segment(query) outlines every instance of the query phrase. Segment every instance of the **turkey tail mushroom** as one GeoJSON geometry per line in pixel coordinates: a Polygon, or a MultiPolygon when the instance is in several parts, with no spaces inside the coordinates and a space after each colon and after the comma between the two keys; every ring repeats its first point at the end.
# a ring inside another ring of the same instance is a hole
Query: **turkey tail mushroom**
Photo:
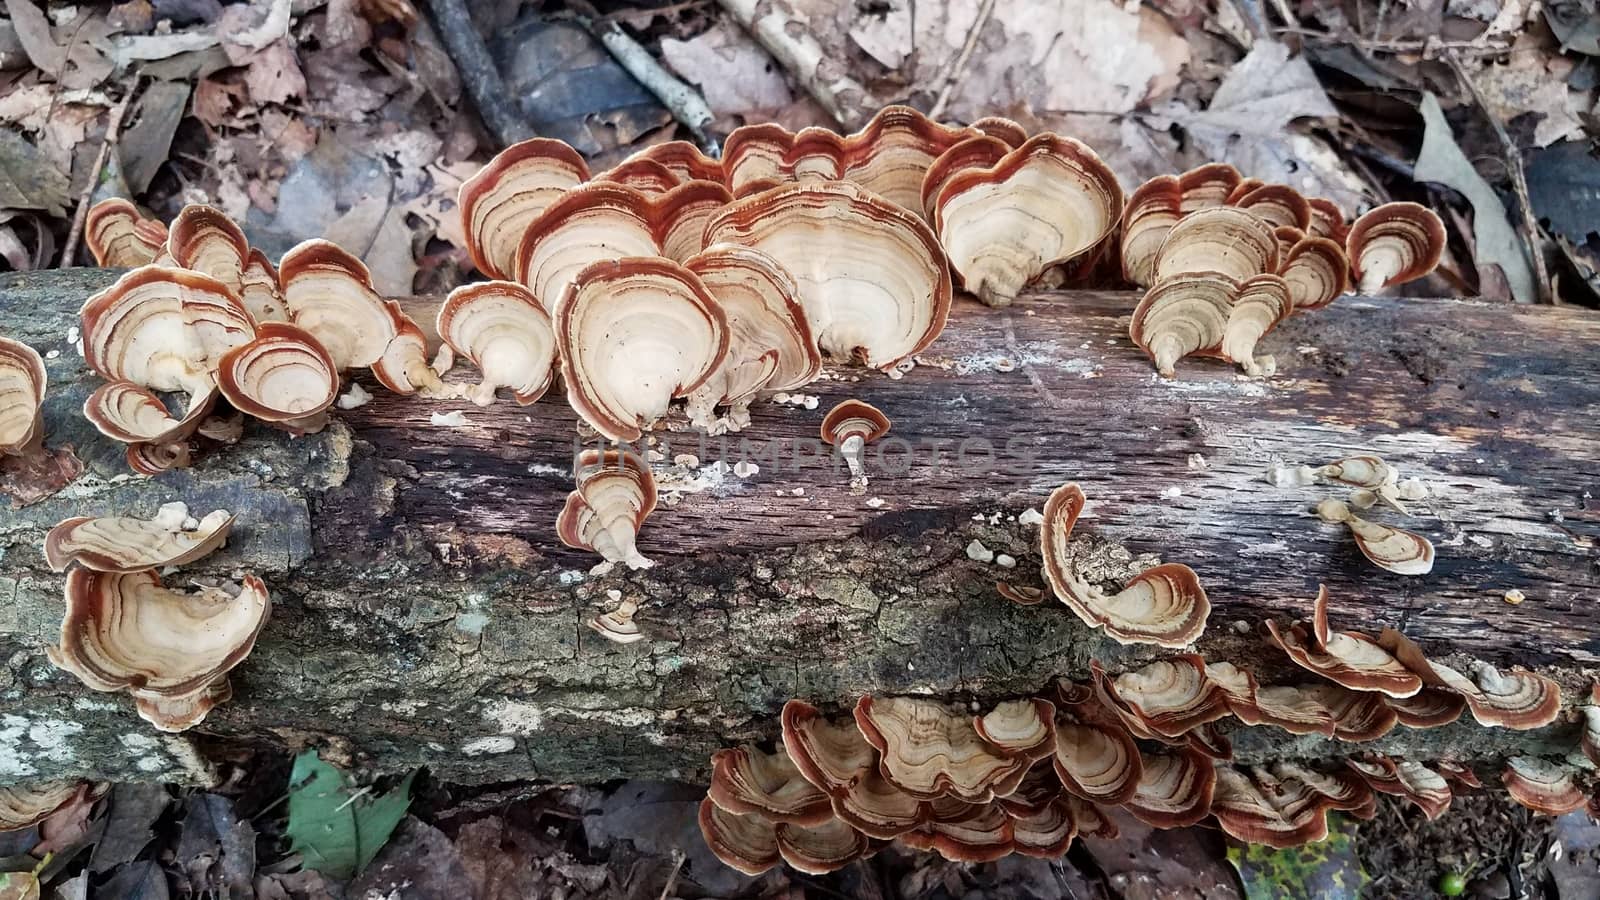
{"type": "Polygon", "coordinates": [[[805,778],[782,747],[769,754],[751,746],[720,750],[712,756],[712,775],[708,796],[720,808],[740,815],[757,815],[776,823],[783,822],[811,826],[820,825],[833,817],[829,797],[805,778]]]}
{"type": "Polygon", "coordinates": [[[564,142],[536,137],[505,148],[459,188],[458,201],[469,253],[476,268],[491,279],[509,279],[514,275],[519,244],[527,227],[565,192],[588,180],[590,173],[582,155],[564,142]]]}
{"type": "Polygon", "coordinates": [[[1420,692],[1423,686],[1422,679],[1380,646],[1376,639],[1356,632],[1332,633],[1328,620],[1328,596],[1326,586],[1321,585],[1313,605],[1311,627],[1299,622],[1282,631],[1270,618],[1265,624],[1271,639],[1298,665],[1347,688],[1358,691],[1376,691],[1397,699],[1409,698],[1420,692]]]}
{"type": "Polygon", "coordinates": [[[107,198],[94,204],[87,213],[83,230],[84,242],[96,264],[103,267],[136,267],[154,262],[165,248],[168,232],[167,226],[158,220],[144,217],[132,203],[122,198],[107,198]]]}
{"type": "Polygon", "coordinates": [[[74,517],[60,522],[47,533],[43,548],[45,559],[53,571],[63,572],[74,562],[94,571],[122,574],[181,565],[203,558],[222,546],[230,532],[235,518],[225,510],[214,510],[190,528],[184,527],[183,516],[160,515],[150,520],[128,517],[74,517]]]}
{"type": "Polygon", "coordinates": [[[1317,505],[1316,513],[1325,523],[1346,525],[1354,538],[1358,548],[1369,561],[1382,569],[1402,575],[1424,575],[1432,570],[1435,554],[1433,544],[1420,534],[1367,520],[1355,515],[1343,501],[1328,498],[1317,505]]]}
{"type": "Polygon", "coordinates": [[[1442,221],[1436,213],[1415,203],[1395,202],[1379,206],[1360,217],[1350,228],[1346,238],[1346,249],[1361,291],[1367,293],[1418,279],[1432,272],[1439,262],[1445,245],[1446,237],[1442,221]]]}
{"type": "Polygon", "coordinates": [[[218,372],[218,384],[223,395],[236,410],[296,435],[318,432],[327,425],[326,410],[337,400],[340,377],[333,358],[309,331],[287,322],[269,322],[260,326],[253,341],[233,349],[223,356],[218,372]]]}
{"type": "Polygon", "coordinates": [[[1560,688],[1554,681],[1540,674],[1517,669],[1503,674],[1485,661],[1472,660],[1472,678],[1445,664],[1428,659],[1418,644],[1397,630],[1386,628],[1378,637],[1380,645],[1409,669],[1420,676],[1425,684],[1460,695],[1478,723],[1488,727],[1503,727],[1515,730],[1529,730],[1549,724],[1559,716],[1561,707],[1560,688]]]}
{"type": "Polygon", "coordinates": [[[436,329],[442,340],[456,353],[470,360],[480,370],[480,382],[465,389],[465,397],[478,406],[492,405],[497,388],[508,387],[517,405],[526,406],[536,402],[552,384],[557,365],[556,337],[550,316],[528,289],[514,282],[492,281],[459,286],[451,292],[437,314],[436,329]]]}
{"type": "Polygon", "coordinates": [[[657,498],[655,479],[647,464],[636,455],[618,450],[588,450],[579,455],[576,470],[577,488],[569,494],[557,521],[558,538],[567,546],[597,552],[608,563],[622,563],[631,569],[647,568],[655,564],[637,550],[636,541],[643,523],[655,509],[657,498]]]}
{"type": "Polygon", "coordinates": [[[43,357],[29,346],[19,341],[0,337],[0,455],[34,457],[43,453],[43,424],[42,407],[48,383],[48,376],[43,357]]]}
{"type": "Polygon", "coordinates": [[[1502,775],[1503,783],[1514,800],[1537,813],[1556,816],[1571,812],[1584,806],[1589,799],[1578,786],[1575,779],[1576,771],[1572,766],[1531,757],[1516,756],[1508,760],[1502,775]]]}
{"type": "Polygon", "coordinates": [[[905,697],[874,697],[866,695],[855,706],[855,721],[867,743],[880,752],[879,772],[883,778],[906,793],[924,801],[947,797],[970,803],[985,803],[1015,791],[1033,762],[1052,751],[1043,739],[1034,745],[1037,756],[1007,750],[984,739],[970,717],[951,712],[935,701],[905,697]]]}
{"type": "Polygon", "coordinates": [[[820,425],[820,435],[823,441],[838,448],[840,454],[845,460],[853,481],[863,485],[866,481],[864,451],[866,445],[881,438],[890,431],[891,421],[884,413],[871,404],[855,399],[846,399],[830,409],[820,425]]]}

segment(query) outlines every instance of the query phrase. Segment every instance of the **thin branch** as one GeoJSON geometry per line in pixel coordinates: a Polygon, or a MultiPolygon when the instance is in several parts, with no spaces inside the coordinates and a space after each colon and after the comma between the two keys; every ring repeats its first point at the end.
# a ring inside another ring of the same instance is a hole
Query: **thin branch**
{"type": "Polygon", "coordinates": [[[715,117],[707,103],[697,90],[665,69],[648,50],[630,35],[615,21],[598,15],[591,5],[580,0],[574,0],[569,4],[576,13],[575,17],[605,48],[618,63],[672,113],[673,117],[691,132],[702,149],[713,156],[721,155],[716,140],[707,129],[715,117]]]}
{"type": "Polygon", "coordinates": [[[1442,55],[1493,129],[1505,156],[1506,165],[1519,208],[1524,241],[1534,269],[1537,300],[1542,303],[1553,304],[1555,300],[1550,289],[1549,276],[1542,250],[1541,231],[1532,208],[1521,151],[1494,114],[1486,99],[1453,50],[1442,55]]]}
{"type": "Polygon", "coordinates": [[[118,140],[122,121],[132,98],[138,90],[138,81],[136,77],[135,83],[111,111],[107,123],[105,134],[74,214],[60,260],[60,268],[72,267],[77,248],[95,192],[99,186],[101,174],[112,150],[118,140]]]}
{"type": "Polygon", "coordinates": [[[989,19],[996,4],[996,0],[984,0],[968,33],[962,48],[944,77],[941,89],[929,113],[929,118],[937,121],[941,119],[950,99],[955,85],[963,75],[980,37],[981,32],[989,19]]]}
{"type": "Polygon", "coordinates": [[[501,146],[507,146],[534,136],[534,131],[503,81],[483,39],[472,19],[465,0],[426,0],[440,38],[461,75],[463,83],[485,125],[501,146]]]}

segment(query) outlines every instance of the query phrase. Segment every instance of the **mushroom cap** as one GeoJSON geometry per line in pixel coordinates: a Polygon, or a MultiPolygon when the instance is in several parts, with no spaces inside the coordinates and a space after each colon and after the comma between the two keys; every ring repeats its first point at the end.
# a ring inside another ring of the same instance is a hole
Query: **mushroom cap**
{"type": "Polygon", "coordinates": [[[1230,766],[1218,766],[1215,771],[1216,779],[1212,811],[1223,831],[1241,841],[1278,848],[1287,848],[1323,840],[1327,835],[1326,813],[1336,803],[1306,782],[1296,778],[1278,778],[1258,769],[1253,778],[1230,766]]]}
{"type": "Polygon", "coordinates": [[[983,739],[969,717],[953,713],[936,702],[908,697],[875,698],[865,694],[855,706],[855,721],[867,743],[880,752],[879,771],[883,778],[914,797],[925,800],[949,797],[971,803],[984,803],[1014,791],[1033,761],[1025,755],[1010,752],[983,739]]]}
{"type": "Polygon", "coordinates": [[[505,148],[477,173],[460,185],[458,200],[469,253],[476,268],[492,279],[509,279],[514,275],[517,250],[526,228],[563,193],[589,179],[589,169],[581,154],[562,141],[535,137],[505,148]]]}
{"type": "Polygon", "coordinates": [[[1021,146],[1029,138],[1026,129],[1014,120],[999,116],[986,116],[973,121],[969,127],[987,136],[999,139],[1011,147],[1021,146]]]}
{"type": "Polygon", "coordinates": [[[242,273],[238,292],[241,300],[257,324],[273,321],[289,321],[290,315],[282,296],[277,268],[259,248],[252,248],[242,273]]]}
{"type": "Polygon", "coordinates": [[[839,445],[852,436],[860,436],[865,443],[873,442],[890,432],[892,423],[888,416],[873,405],[857,399],[849,398],[835,405],[825,415],[819,428],[821,439],[831,445],[839,445]]]}
{"type": "Polygon", "coordinates": [[[827,720],[815,706],[794,698],[786,702],[780,716],[782,743],[791,760],[807,780],[834,797],[852,789],[874,771],[876,764],[874,749],[866,740],[854,722],[834,723],[827,720]]]}
{"type": "Polygon", "coordinates": [[[720,861],[740,872],[753,876],[766,872],[780,861],[775,824],[758,815],[733,813],[722,809],[708,797],[699,805],[698,824],[707,846],[720,861]]]}
{"type": "Polygon", "coordinates": [[[724,182],[734,197],[741,198],[791,180],[785,169],[785,159],[794,142],[795,135],[777,123],[756,123],[735,128],[723,142],[722,164],[725,175],[724,182]]]}
{"type": "Polygon", "coordinates": [[[538,400],[552,384],[557,363],[555,331],[549,315],[528,289],[512,281],[491,281],[459,286],[451,292],[437,314],[436,329],[442,340],[458,354],[472,361],[481,370],[480,384],[468,391],[468,398],[480,406],[492,404],[497,387],[508,387],[519,405],[527,406],[538,400]]]}
{"type": "Polygon", "coordinates": [[[701,390],[716,394],[710,406],[750,399],[758,391],[790,391],[812,382],[818,375],[823,364],[792,277],[776,260],[758,249],[732,244],[718,244],[688,259],[683,266],[695,274],[724,311],[729,327],[729,351],[723,362],[701,390]]]}
{"type": "Polygon", "coordinates": [[[1142,727],[1161,737],[1178,738],[1198,727],[1230,715],[1226,694],[1208,679],[1205,661],[1197,654],[1180,654],[1116,676],[1107,676],[1095,661],[1092,665],[1097,684],[1113,701],[1107,705],[1114,711],[1130,713],[1137,717],[1142,727]]]}
{"type": "Polygon", "coordinates": [[[1329,198],[1314,197],[1307,200],[1308,207],[1311,214],[1311,221],[1307,231],[1310,236],[1328,238],[1343,247],[1348,229],[1346,224],[1347,220],[1341,208],[1329,198]]]}
{"type": "Polygon", "coordinates": [[[98,388],[87,397],[83,408],[85,417],[103,434],[111,439],[130,444],[169,444],[183,440],[193,435],[214,408],[218,394],[216,387],[208,387],[191,396],[181,417],[174,416],[159,396],[130,381],[113,381],[98,388]]]}
{"type": "Polygon", "coordinates": [[[823,181],[784,186],[742,199],[720,210],[705,227],[706,243],[729,242],[754,247],[768,253],[796,279],[799,299],[821,351],[836,359],[851,359],[885,370],[929,346],[944,328],[952,293],[950,274],[938,242],[922,219],[849,182],[823,181]]]}
{"type": "Polygon", "coordinates": [[[820,825],[833,817],[829,798],[817,787],[806,780],[781,746],[770,755],[751,745],[735,749],[721,750],[712,755],[712,778],[707,797],[718,806],[736,814],[758,815],[772,822],[785,822],[803,825],[820,825]]]}
{"type": "Polygon", "coordinates": [[[1361,291],[1369,292],[1418,279],[1432,272],[1441,259],[1446,239],[1443,223],[1434,211],[1415,203],[1393,202],[1376,207],[1356,220],[1346,236],[1346,250],[1361,291]]]}
{"type": "MultiPolygon", "coordinates": [[[[58,648],[47,648],[53,664],[77,676],[86,686],[99,691],[127,690],[138,699],[205,706],[184,727],[196,724],[210,706],[201,703],[200,695],[217,693],[216,685],[250,653],[272,605],[264,583],[252,575],[245,576],[237,596],[218,588],[204,588],[192,594],[166,589],[154,569],[120,574],[77,568],[68,573],[65,591],[67,607],[58,648]]],[[[140,713],[159,727],[163,724],[141,707],[140,713]]]]}
{"type": "Polygon", "coordinates": [[[623,161],[613,168],[594,177],[594,181],[621,184],[647,195],[663,195],[681,183],[678,176],[662,163],[652,159],[635,156],[623,161]]]}
{"type": "Polygon", "coordinates": [[[1123,210],[1123,194],[1114,173],[1088,146],[1076,140],[1047,133],[1033,137],[988,168],[968,168],[948,176],[934,200],[934,226],[954,272],[960,276],[965,289],[991,305],[1004,305],[1050,268],[1070,262],[1096,246],[1116,227],[1123,210]]]}
{"type": "Polygon", "coordinates": [[[997,592],[1003,597],[1019,605],[1030,606],[1036,605],[1042,602],[1044,598],[1044,590],[1038,587],[1013,585],[1008,582],[997,582],[995,586],[997,592]]]}
{"type": "Polygon", "coordinates": [[[1056,723],[1056,745],[1053,758],[1054,770],[1066,791],[1086,800],[1111,806],[1126,802],[1133,794],[1142,775],[1142,763],[1137,744],[1129,732],[1106,716],[1056,723]]]}
{"type": "Polygon", "coordinates": [[[955,144],[975,134],[974,130],[940,124],[910,106],[890,105],[880,110],[863,128],[846,138],[822,128],[806,128],[797,134],[785,163],[798,178],[812,177],[850,181],[915,215],[922,215],[922,185],[932,163],[955,144]]]}
{"type": "Polygon", "coordinates": [[[974,134],[955,143],[930,164],[920,187],[920,201],[924,219],[933,222],[936,202],[943,186],[957,173],[974,168],[988,168],[994,166],[1017,146],[997,137],[986,134],[974,134]]]}
{"type": "Polygon", "coordinates": [[[1202,635],[1211,606],[1194,570],[1180,564],[1161,564],[1137,575],[1119,592],[1112,595],[1080,579],[1072,569],[1068,549],[1072,529],[1087,500],[1076,483],[1068,483],[1053,491],[1044,509],[1040,535],[1045,574],[1054,593],[1088,626],[1102,628],[1108,636],[1122,644],[1151,643],[1170,648],[1181,648],[1202,635]]]}
{"type": "Polygon", "coordinates": [[[1349,263],[1342,246],[1329,238],[1312,236],[1299,239],[1281,257],[1279,273],[1288,285],[1295,311],[1324,307],[1349,290],[1348,276],[1349,263]]]}
{"type": "Polygon", "coordinates": [[[832,799],[832,813],[842,821],[871,838],[882,840],[892,840],[931,820],[934,815],[931,804],[917,799],[884,779],[877,772],[874,766],[863,771],[858,780],[835,793],[832,799]]]}
{"type": "Polygon", "coordinates": [[[1444,777],[1417,761],[1398,761],[1376,753],[1357,758],[1345,759],[1346,766],[1374,790],[1408,799],[1422,810],[1429,821],[1436,820],[1447,811],[1453,799],[1453,792],[1444,777]]]}
{"type": "Polygon", "coordinates": [[[129,445],[125,452],[125,461],[135,473],[149,477],[154,477],[172,469],[188,467],[191,463],[192,451],[186,439],[163,443],[138,443],[129,445]]]}
{"type": "Polygon", "coordinates": [[[73,562],[95,571],[124,574],[185,564],[204,557],[219,548],[228,536],[235,518],[225,510],[216,510],[206,515],[192,531],[175,528],[160,518],[149,520],[130,517],[74,517],[60,522],[46,534],[43,554],[53,571],[62,572],[73,562]]]}
{"type": "Polygon", "coordinates": [[[0,337],[0,455],[20,455],[39,447],[43,435],[42,404],[47,390],[48,376],[44,361],[40,354],[28,345],[16,340],[0,337]]]}
{"type": "Polygon", "coordinates": [[[1156,283],[1181,275],[1200,273],[1220,273],[1240,282],[1257,275],[1276,272],[1278,268],[1277,241],[1271,224],[1250,212],[1232,207],[1219,207],[1199,210],[1185,215],[1170,228],[1157,254],[1154,272],[1156,283]]]}
{"type": "Polygon", "coordinates": [[[649,160],[664,166],[680,183],[699,180],[723,183],[725,179],[723,163],[705,155],[691,141],[675,140],[652,145],[629,156],[624,163],[634,160],[649,160]]]}
{"type": "Polygon", "coordinates": [[[1386,702],[1395,712],[1399,723],[1411,729],[1423,729],[1439,727],[1450,724],[1458,719],[1466,707],[1465,699],[1457,693],[1434,687],[1425,687],[1415,695],[1402,699],[1389,698],[1386,702]]]}
{"type": "Polygon", "coordinates": [[[158,266],[144,266],[127,272],[111,286],[87,299],[80,312],[85,360],[93,371],[110,381],[126,381],[156,391],[179,391],[196,395],[212,388],[212,376],[223,353],[254,338],[255,323],[237,295],[220,281],[198,272],[158,266]]]}
{"type": "Polygon", "coordinates": [[[1141,184],[1128,199],[1121,218],[1120,255],[1123,277],[1134,284],[1145,288],[1155,283],[1156,267],[1162,245],[1171,229],[1183,216],[1183,190],[1177,177],[1172,175],[1159,175],[1141,184]]]}
{"type": "Polygon", "coordinates": [[[1459,694],[1480,724],[1490,727],[1504,727],[1516,730],[1528,730],[1549,724],[1559,716],[1561,705],[1560,688],[1554,681],[1540,674],[1521,670],[1501,673],[1486,663],[1474,660],[1474,677],[1470,678],[1450,666],[1430,660],[1416,643],[1395,629],[1387,628],[1379,636],[1379,644],[1428,684],[1459,694]]]}
{"type": "Polygon", "coordinates": [[[1375,691],[1400,699],[1413,696],[1423,689],[1422,679],[1380,646],[1376,639],[1357,632],[1332,633],[1328,623],[1328,598],[1326,586],[1321,584],[1313,606],[1313,617],[1310,629],[1299,623],[1281,632],[1275,622],[1268,620],[1266,626],[1272,640],[1298,665],[1352,690],[1375,691]]]}
{"type": "Polygon", "coordinates": [[[377,293],[366,265],[336,244],[322,239],[311,239],[292,247],[280,260],[279,271],[283,295],[294,324],[311,333],[330,355],[338,371],[375,366],[383,360],[392,340],[409,326],[416,327],[398,308],[377,293]]]}
{"type": "Polygon", "coordinates": [[[1043,759],[1053,754],[1056,742],[1054,731],[1055,707],[1047,700],[1036,698],[1001,702],[987,714],[973,717],[974,730],[985,741],[1002,752],[1027,756],[1031,762],[1043,759]]]}
{"type": "Polygon", "coordinates": [[[1291,291],[1285,280],[1274,274],[1262,274],[1250,278],[1240,284],[1227,317],[1222,340],[1218,349],[1223,358],[1239,364],[1251,375],[1267,373],[1261,364],[1271,357],[1256,358],[1253,354],[1258,340],[1294,311],[1291,291]]]}
{"type": "Polygon", "coordinates": [[[38,824],[76,800],[89,796],[94,790],[94,786],[86,782],[61,781],[0,786],[0,833],[22,830],[38,824]]]}
{"type": "Polygon", "coordinates": [[[636,441],[646,427],[666,413],[673,398],[688,395],[708,379],[727,356],[729,344],[728,323],[721,307],[694,273],[668,259],[651,256],[599,261],[578,272],[555,316],[557,344],[569,403],[591,426],[611,440],[636,441]]]}
{"type": "Polygon", "coordinates": [[[145,218],[131,202],[122,198],[112,197],[99,201],[90,207],[85,219],[83,233],[85,245],[98,265],[104,267],[136,267],[153,262],[165,247],[168,232],[166,225],[158,220],[145,218]]]}
{"type": "Polygon", "coordinates": [[[1434,547],[1427,538],[1417,533],[1364,519],[1352,514],[1345,521],[1355,539],[1358,548],[1368,560],[1382,569],[1402,575],[1423,575],[1431,571],[1435,556],[1434,547]]]}
{"type": "Polygon", "coordinates": [[[1311,211],[1307,200],[1297,191],[1287,185],[1279,184],[1265,184],[1245,192],[1230,204],[1235,207],[1246,210],[1274,226],[1289,226],[1305,231],[1310,227],[1312,219],[1311,211]]]}
{"type": "Polygon", "coordinates": [[[1133,794],[1125,804],[1127,811],[1142,822],[1157,828],[1176,828],[1196,824],[1211,812],[1216,773],[1213,762],[1205,755],[1188,747],[1168,752],[1141,752],[1142,775],[1133,794]]]}
{"type": "Polygon", "coordinates": [[[1562,815],[1584,806],[1588,799],[1574,779],[1575,770],[1570,766],[1532,757],[1517,756],[1509,759],[1502,775],[1503,783],[1514,800],[1535,812],[1550,815],[1562,815]]]}
{"type": "Polygon", "coordinates": [[[1215,272],[1185,273],[1162,279],[1146,292],[1131,316],[1129,333],[1131,340],[1151,357],[1159,373],[1166,377],[1174,376],[1176,362],[1192,354],[1219,355],[1234,305],[1239,296],[1240,284],[1229,276],[1215,272]]]}
{"type": "Polygon", "coordinates": [[[187,204],[171,222],[165,248],[166,252],[176,266],[212,277],[236,293],[241,290],[243,274],[250,256],[250,247],[242,230],[229,216],[214,207],[198,204],[187,204]]]}
{"type": "Polygon", "coordinates": [[[515,255],[514,279],[527,287],[553,318],[559,318],[566,293],[580,271],[593,263],[627,257],[664,256],[680,263],[705,248],[705,225],[712,215],[731,200],[726,188],[712,182],[692,180],[655,197],[621,184],[598,181],[567,192],[530,223],[523,233],[515,255]]]}
{"type": "Polygon", "coordinates": [[[577,460],[577,488],[570,493],[557,521],[557,536],[566,546],[598,552],[609,562],[623,562],[631,568],[645,568],[652,564],[637,551],[635,541],[644,522],[656,508],[657,492],[654,477],[646,462],[636,454],[611,449],[582,451],[577,460]]]}
{"type": "Polygon", "coordinates": [[[1201,209],[1224,205],[1243,180],[1238,170],[1229,163],[1207,163],[1180,174],[1177,179],[1182,198],[1180,210],[1185,214],[1201,209]]]}
{"type": "Polygon", "coordinates": [[[969,863],[993,862],[1009,855],[1015,850],[1014,820],[997,801],[972,806],[962,816],[923,823],[919,828],[900,836],[900,843],[908,847],[936,852],[947,860],[969,863]]]}
{"type": "Polygon", "coordinates": [[[822,875],[836,871],[874,852],[877,848],[869,838],[838,819],[831,819],[816,826],[808,826],[780,823],[774,827],[779,855],[791,868],[807,874],[822,875]]]}
{"type": "Polygon", "coordinates": [[[308,330],[287,322],[269,322],[259,326],[255,340],[235,348],[223,356],[217,375],[221,393],[238,411],[263,421],[283,425],[296,432],[316,431],[323,427],[320,415],[332,405],[338,396],[339,372],[331,355],[308,330]]]}
{"type": "Polygon", "coordinates": [[[1058,798],[1037,811],[1023,813],[1011,812],[1014,852],[1029,857],[1045,859],[1059,859],[1068,851],[1077,834],[1077,824],[1070,804],[1063,798],[1058,798]]]}

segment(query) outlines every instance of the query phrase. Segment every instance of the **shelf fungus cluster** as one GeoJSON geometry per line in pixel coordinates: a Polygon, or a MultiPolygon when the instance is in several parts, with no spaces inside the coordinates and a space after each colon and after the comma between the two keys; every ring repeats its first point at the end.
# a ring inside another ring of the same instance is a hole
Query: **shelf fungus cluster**
{"type": "Polygon", "coordinates": [[[20,506],[35,502],[55,492],[81,474],[82,465],[69,446],[52,451],[46,447],[43,408],[48,381],[48,375],[44,359],[37,351],[23,342],[0,336],[0,479],[0,489],[11,495],[13,503],[20,506]]]}
{"type": "Polygon", "coordinates": [[[1423,277],[1436,267],[1444,246],[1444,229],[1436,213],[1412,203],[1391,203],[1375,208],[1349,224],[1335,204],[1321,198],[1305,198],[1288,186],[1262,183],[1225,164],[1209,164],[1179,175],[1161,175],[1141,185],[1131,196],[1121,215],[1120,263],[1124,279],[1147,290],[1130,320],[1130,338],[1151,357],[1161,375],[1171,377],[1179,360],[1189,356],[1213,357],[1236,363],[1249,375],[1270,375],[1276,368],[1272,357],[1253,355],[1259,338],[1298,311],[1319,309],[1355,287],[1370,292],[1423,277]]]}
{"type": "Polygon", "coordinates": [[[61,522],[46,535],[46,561],[57,571],[69,569],[65,589],[66,610],[57,646],[46,649],[52,662],[98,692],[125,691],[133,696],[139,715],[162,731],[178,732],[198,725],[212,709],[232,696],[229,673],[248,656],[271,610],[266,586],[255,575],[243,574],[238,581],[202,584],[191,593],[166,587],[158,571],[196,561],[220,547],[229,534],[234,518],[222,509],[192,521],[182,503],[165,505],[154,519],[78,517],[61,522]]]}
{"type": "Polygon", "coordinates": [[[22,830],[43,823],[60,813],[64,816],[85,804],[90,804],[103,793],[105,787],[85,782],[60,781],[25,785],[0,786],[0,833],[22,830]]]}
{"type": "Polygon", "coordinates": [[[377,295],[366,267],[348,252],[326,241],[310,240],[288,251],[276,266],[258,249],[251,248],[237,224],[208,206],[186,206],[167,230],[141,218],[125,201],[107,200],[91,210],[90,249],[102,264],[134,266],[114,284],[86,300],[80,312],[86,362],[106,382],[85,401],[84,414],[104,435],[128,445],[127,458],[133,470],[149,475],[190,464],[193,438],[237,439],[237,430],[221,427],[217,404],[223,399],[239,412],[297,434],[320,430],[336,397],[342,371],[369,367],[380,382],[396,393],[443,397],[453,393],[427,364],[422,331],[393,302],[377,295]],[[165,397],[180,396],[174,408],[165,397]]]}
{"type": "Polygon", "coordinates": [[[1267,472],[1267,480],[1276,485],[1289,487],[1322,484],[1335,484],[1353,488],[1347,500],[1326,497],[1315,506],[1315,514],[1325,523],[1346,525],[1360,551],[1369,561],[1380,568],[1402,575],[1424,575],[1432,570],[1435,554],[1434,545],[1423,535],[1362,517],[1353,510],[1367,511],[1381,504],[1403,515],[1411,514],[1407,504],[1427,499],[1431,495],[1427,485],[1415,478],[1401,480],[1397,469],[1375,455],[1365,454],[1342,458],[1321,466],[1277,466],[1267,472]]]}

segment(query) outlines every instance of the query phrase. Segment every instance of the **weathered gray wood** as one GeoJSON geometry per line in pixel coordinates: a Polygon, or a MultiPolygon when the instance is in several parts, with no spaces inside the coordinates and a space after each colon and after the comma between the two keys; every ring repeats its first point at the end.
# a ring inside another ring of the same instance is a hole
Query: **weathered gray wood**
{"type": "MultiPolygon", "coordinates": [[[[901,380],[840,368],[812,387],[818,409],[762,403],[745,434],[699,448],[692,433],[665,433],[664,452],[735,463],[741,436],[756,445],[761,472],[685,492],[648,521],[640,546],[660,564],[645,573],[586,574],[597,559],[558,546],[552,524],[569,485],[576,419],[557,396],[532,406],[463,407],[469,426],[430,426],[437,405],[383,393],[322,434],[295,440],[253,425],[239,446],[206,448],[194,468],[150,481],[125,478],[120,447],[97,436],[76,411],[94,383],[67,338],[77,305],[111,275],[77,270],[0,278],[0,331],[52,352],[47,443],[74,443],[90,472],[58,496],[0,518],[0,783],[74,773],[111,777],[197,778],[194,745],[319,742],[350,762],[388,769],[424,764],[452,780],[697,775],[714,747],[774,731],[773,715],[787,697],[846,704],[862,692],[912,692],[981,699],[1034,691],[1056,675],[1083,675],[1092,656],[1118,667],[1152,656],[1091,636],[1059,603],[1021,609],[993,594],[995,579],[1038,585],[1037,530],[1014,519],[1066,478],[1083,482],[1094,516],[1079,523],[1085,549],[1113,580],[1155,557],[1194,565],[1216,604],[1202,653],[1252,667],[1267,680],[1300,680],[1252,631],[1263,617],[1303,615],[1319,581],[1330,586],[1336,627],[1401,626],[1429,648],[1542,667],[1577,694],[1600,651],[1596,538],[1600,536],[1599,318],[1583,311],[1354,298],[1291,321],[1266,341],[1281,370],[1271,381],[1245,381],[1221,363],[1190,359],[1169,383],[1125,339],[1129,294],[1049,294],[996,312],[962,299],[933,352],[901,380]],[[231,545],[202,570],[256,569],[274,590],[275,610],[256,652],[235,676],[237,698],[206,721],[204,738],[156,739],[119,695],[94,695],[49,666],[41,649],[59,627],[61,578],[46,569],[37,546],[45,528],[69,514],[148,513],[172,499],[240,513],[231,545]],[[1376,452],[1436,490],[1405,524],[1435,540],[1440,560],[1430,577],[1405,579],[1367,566],[1343,532],[1309,513],[1321,491],[1273,488],[1261,476],[1272,463],[1315,463],[1353,452],[1376,452]],[[867,493],[855,496],[830,458],[774,465],[770,441],[790,450],[812,439],[823,410],[851,395],[880,405],[915,452],[902,475],[879,460],[867,493]],[[582,627],[616,589],[641,600],[651,641],[620,648],[582,627]],[[1013,572],[971,561],[963,550],[973,539],[1021,561],[1013,572]],[[954,459],[961,440],[983,437],[999,456],[954,459]],[[1517,607],[1501,600],[1515,586],[1529,597],[1517,607]]],[[[1570,747],[1570,724],[1525,736],[1461,725],[1424,734],[1399,730],[1386,744],[1424,756],[1570,747]]],[[[1237,740],[1240,754],[1343,752],[1269,731],[1237,740]]]]}

